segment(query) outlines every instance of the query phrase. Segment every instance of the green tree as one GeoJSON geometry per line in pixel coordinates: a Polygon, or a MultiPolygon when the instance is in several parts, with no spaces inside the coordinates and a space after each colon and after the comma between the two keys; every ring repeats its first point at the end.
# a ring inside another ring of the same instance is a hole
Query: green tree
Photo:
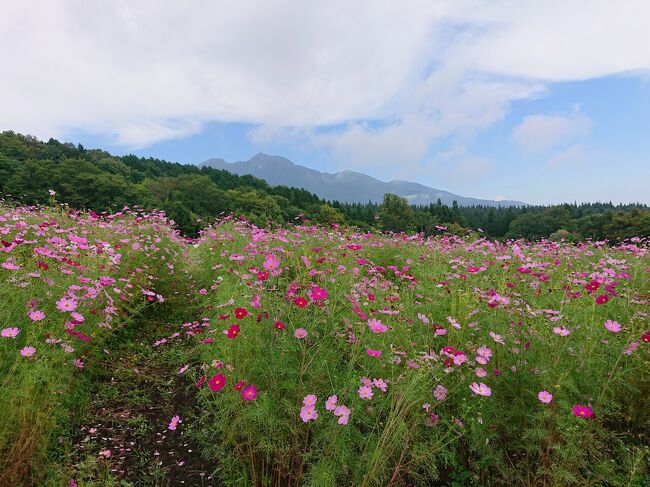
{"type": "Polygon", "coordinates": [[[409,204],[406,198],[390,193],[384,194],[383,202],[379,208],[379,216],[382,228],[386,230],[397,232],[408,232],[412,230],[415,220],[415,215],[413,210],[409,204]]]}

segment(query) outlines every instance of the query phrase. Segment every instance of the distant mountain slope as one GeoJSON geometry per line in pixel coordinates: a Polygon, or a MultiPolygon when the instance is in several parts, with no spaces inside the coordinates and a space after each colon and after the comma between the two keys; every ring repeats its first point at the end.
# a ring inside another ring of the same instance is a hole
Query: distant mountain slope
{"type": "Polygon", "coordinates": [[[265,180],[272,185],[282,185],[303,188],[327,200],[353,203],[382,202],[384,193],[391,193],[406,197],[411,203],[424,205],[436,202],[439,197],[444,204],[449,205],[455,200],[462,206],[480,205],[497,206],[523,206],[527,204],[519,201],[494,201],[461,196],[445,191],[406,181],[396,181],[384,182],[367,175],[352,171],[344,171],[332,174],[317,171],[295,163],[283,157],[259,153],[247,161],[228,163],[222,159],[216,158],[205,161],[201,165],[225,170],[239,175],[250,174],[265,180]]]}

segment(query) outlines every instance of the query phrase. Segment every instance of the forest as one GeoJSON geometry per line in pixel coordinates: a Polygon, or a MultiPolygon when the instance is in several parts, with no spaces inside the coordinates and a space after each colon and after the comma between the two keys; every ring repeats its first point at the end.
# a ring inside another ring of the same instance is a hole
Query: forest
{"type": "Polygon", "coordinates": [[[54,139],[44,142],[32,136],[7,131],[0,133],[0,196],[6,201],[24,205],[34,205],[59,202],[76,209],[86,209],[98,212],[116,212],[124,207],[163,210],[176,224],[183,234],[193,237],[206,225],[223,215],[243,216],[252,223],[261,226],[283,225],[292,222],[314,222],[324,224],[343,224],[365,230],[378,229],[397,232],[420,232],[428,236],[444,231],[461,234],[469,229],[494,239],[524,238],[533,240],[547,238],[572,242],[584,239],[619,241],[628,238],[650,236],[650,209],[644,204],[613,204],[609,202],[512,207],[460,206],[455,203],[451,207],[438,203],[425,206],[414,206],[401,196],[386,194],[382,203],[351,204],[337,201],[327,201],[303,189],[269,185],[264,181],[249,175],[240,177],[223,170],[130,155],[118,157],[101,150],[84,148],[81,144],[63,143],[54,139]]]}

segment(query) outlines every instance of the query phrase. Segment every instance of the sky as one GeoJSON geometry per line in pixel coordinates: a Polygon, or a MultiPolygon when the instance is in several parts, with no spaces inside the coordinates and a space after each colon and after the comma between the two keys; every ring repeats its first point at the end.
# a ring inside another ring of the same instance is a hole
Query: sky
{"type": "Polygon", "coordinates": [[[384,180],[410,180],[465,196],[542,203],[601,201],[650,203],[650,2],[643,0],[535,0],[275,1],[46,0],[6,3],[0,21],[0,130],[11,130],[47,140],[51,137],[120,155],[129,153],[194,164],[215,156],[231,161],[245,160],[260,152],[285,156],[295,162],[322,171],[356,170],[384,180]]]}

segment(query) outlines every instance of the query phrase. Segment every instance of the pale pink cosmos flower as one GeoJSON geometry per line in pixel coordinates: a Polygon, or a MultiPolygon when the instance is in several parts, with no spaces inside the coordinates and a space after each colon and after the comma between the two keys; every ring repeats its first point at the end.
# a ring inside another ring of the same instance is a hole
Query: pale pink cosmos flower
{"type": "Polygon", "coordinates": [[[102,457],[107,458],[111,457],[111,450],[107,449],[99,452],[98,455],[102,457]]]}
{"type": "Polygon", "coordinates": [[[16,338],[16,336],[20,333],[20,329],[16,327],[7,327],[9,328],[5,328],[0,331],[0,335],[4,338],[16,338]]]}
{"type": "Polygon", "coordinates": [[[435,388],[433,392],[434,397],[438,400],[441,401],[447,398],[447,390],[444,386],[439,384],[435,388]]]}
{"type": "Polygon", "coordinates": [[[377,334],[386,332],[388,330],[387,326],[382,323],[381,321],[377,319],[372,318],[367,321],[367,323],[373,333],[377,333],[377,334]]]}
{"type": "Polygon", "coordinates": [[[502,337],[499,335],[493,332],[491,332],[489,333],[495,342],[496,342],[503,345],[505,343],[502,337]]]}
{"type": "Polygon", "coordinates": [[[564,327],[554,327],[552,331],[554,332],[552,333],[562,336],[568,336],[571,332],[570,330],[564,327]]]}
{"type": "Polygon", "coordinates": [[[24,357],[29,357],[33,356],[36,352],[36,348],[35,348],[31,346],[26,346],[20,350],[20,354],[24,357]]]}
{"type": "Polygon", "coordinates": [[[612,332],[617,333],[621,331],[621,326],[617,321],[607,320],[604,325],[604,326],[607,330],[612,332]]]}
{"type": "Polygon", "coordinates": [[[547,404],[551,402],[553,398],[553,396],[550,392],[546,391],[540,391],[537,396],[540,401],[547,404]]]}
{"type": "Polygon", "coordinates": [[[478,395],[486,396],[490,396],[491,394],[491,390],[486,384],[482,383],[478,384],[476,382],[474,383],[473,383],[469,386],[472,391],[473,392],[478,395]]]}
{"type": "Polygon", "coordinates": [[[482,368],[478,367],[475,371],[476,376],[480,378],[487,376],[487,372],[482,368]]]}
{"type": "Polygon", "coordinates": [[[44,319],[46,315],[43,311],[39,310],[34,310],[29,312],[29,318],[33,321],[39,321],[44,319]]]}
{"type": "Polygon", "coordinates": [[[84,368],[84,364],[82,360],[78,359],[74,359],[73,361],[73,365],[80,369],[84,368]]]}
{"type": "Polygon", "coordinates": [[[372,388],[368,386],[360,386],[358,390],[358,394],[361,399],[371,399],[373,396],[372,388]]]}
{"type": "Polygon", "coordinates": [[[303,339],[307,337],[308,335],[308,331],[303,328],[297,328],[294,332],[294,336],[298,339],[303,339]]]}
{"type": "Polygon", "coordinates": [[[388,384],[382,379],[381,378],[379,379],[374,379],[372,383],[374,386],[379,388],[382,392],[386,392],[388,384]]]}
{"type": "Polygon", "coordinates": [[[177,374],[180,375],[181,375],[188,370],[189,366],[189,364],[187,364],[180,368],[177,374]]]}

